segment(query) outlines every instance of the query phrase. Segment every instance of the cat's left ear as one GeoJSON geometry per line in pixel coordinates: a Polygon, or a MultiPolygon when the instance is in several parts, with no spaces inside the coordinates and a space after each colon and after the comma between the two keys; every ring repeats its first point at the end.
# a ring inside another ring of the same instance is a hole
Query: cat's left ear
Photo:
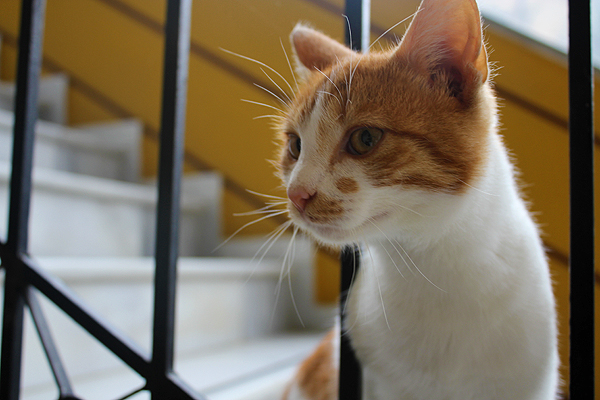
{"type": "Polygon", "coordinates": [[[429,71],[442,70],[451,78],[454,91],[464,89],[471,83],[484,83],[488,77],[488,67],[486,51],[483,38],[480,13],[474,0],[423,0],[400,45],[396,51],[397,55],[403,55],[420,67],[429,71]]]}
{"type": "Polygon", "coordinates": [[[293,30],[290,37],[297,61],[297,72],[303,77],[319,70],[323,70],[342,59],[352,56],[353,52],[352,50],[322,33],[299,23],[293,30]]]}

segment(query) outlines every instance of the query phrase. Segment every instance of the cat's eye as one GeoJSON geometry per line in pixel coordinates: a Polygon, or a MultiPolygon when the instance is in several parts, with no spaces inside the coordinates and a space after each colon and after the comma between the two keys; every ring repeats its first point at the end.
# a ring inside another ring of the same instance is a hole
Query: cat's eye
{"type": "Polygon", "coordinates": [[[358,155],[363,155],[371,151],[383,136],[383,132],[381,129],[366,127],[361,127],[361,128],[354,130],[351,134],[348,142],[347,149],[351,154],[358,155]]]}
{"type": "Polygon", "coordinates": [[[301,150],[301,141],[300,137],[294,134],[290,134],[288,138],[288,151],[291,157],[296,160],[299,158],[301,150]]]}

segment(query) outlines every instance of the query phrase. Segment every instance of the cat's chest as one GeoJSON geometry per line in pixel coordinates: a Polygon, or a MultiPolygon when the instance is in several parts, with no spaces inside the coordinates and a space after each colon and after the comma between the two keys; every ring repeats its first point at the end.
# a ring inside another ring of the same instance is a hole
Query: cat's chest
{"type": "MultiPolygon", "coordinates": [[[[456,286],[448,287],[452,279],[431,273],[432,267],[425,262],[436,262],[436,257],[411,256],[399,249],[395,254],[391,252],[398,247],[386,248],[374,245],[363,258],[363,265],[349,295],[346,314],[346,327],[349,331],[352,343],[362,363],[379,371],[378,375],[387,376],[391,382],[407,379],[411,376],[421,382],[429,380],[439,383],[441,379],[452,379],[452,372],[458,365],[471,364],[470,354],[487,319],[487,314],[482,308],[482,300],[458,292],[456,286]],[[430,366],[436,366],[435,371],[430,366]]],[[[468,281],[462,281],[457,277],[454,284],[468,285],[468,281]]]]}

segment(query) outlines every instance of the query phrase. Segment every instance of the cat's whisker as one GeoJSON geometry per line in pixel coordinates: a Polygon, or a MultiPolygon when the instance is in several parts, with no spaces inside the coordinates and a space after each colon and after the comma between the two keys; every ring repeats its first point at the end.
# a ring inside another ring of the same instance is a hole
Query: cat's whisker
{"type": "MultiPolygon", "coordinates": [[[[286,274],[287,274],[290,294],[292,304],[301,324],[304,329],[305,325],[298,309],[293,292],[291,278],[291,268],[293,264],[293,260],[295,259],[295,238],[298,231],[298,227],[294,227],[294,232],[290,241],[291,249],[291,254],[287,261],[288,261],[288,266],[286,274]]],[[[286,251],[286,258],[289,251],[290,251],[290,247],[288,245],[288,251],[286,251]]]]}
{"type": "Polygon", "coordinates": [[[264,258],[268,253],[272,247],[288,228],[292,225],[292,221],[290,220],[282,224],[268,235],[267,240],[260,247],[255,253],[251,261],[254,261],[260,252],[267,246],[266,248],[257,262],[257,264],[260,264],[264,258]]]}
{"type": "Polygon", "coordinates": [[[268,89],[258,84],[254,83],[254,87],[255,86],[266,92],[274,97],[285,106],[287,107],[288,105],[288,103],[279,96],[268,89]]]}
{"type": "Polygon", "coordinates": [[[294,71],[292,67],[286,50],[280,37],[280,44],[287,62],[289,68],[296,87],[296,91],[298,91],[299,87],[295,72],[294,71]]]}
{"type": "Polygon", "coordinates": [[[278,120],[285,120],[285,117],[284,117],[280,115],[270,114],[266,114],[268,115],[262,115],[254,117],[253,116],[253,120],[268,118],[278,120]]]}
{"type": "Polygon", "coordinates": [[[283,197],[272,195],[260,193],[249,189],[246,189],[247,192],[255,195],[258,196],[272,199],[286,201],[287,199],[283,197]]]}
{"type": "Polygon", "coordinates": [[[433,217],[428,215],[424,215],[410,208],[400,204],[393,202],[390,203],[401,208],[417,215],[421,217],[428,218],[433,218],[433,217]]]}
{"type": "MultiPolygon", "coordinates": [[[[414,13],[397,23],[387,30],[382,34],[374,41],[373,41],[364,53],[368,53],[375,44],[379,42],[379,40],[392,30],[409,19],[413,17],[416,13],[414,13]]],[[[358,61],[352,70],[350,76],[350,87],[354,75],[357,69],[363,58],[364,57],[360,57],[358,61]]],[[[348,90],[348,93],[350,93],[350,90],[348,90]]],[[[350,95],[348,95],[348,98],[350,98],[350,95]]],[[[383,47],[382,50],[383,52],[383,47]]]]}
{"type": "Polygon", "coordinates": [[[341,62],[337,56],[336,57],[337,63],[339,67],[340,71],[341,70],[344,77],[344,81],[346,88],[347,98],[346,105],[347,107],[349,101],[351,104],[351,101],[349,99],[350,91],[350,87],[348,77],[344,68],[341,62]]]}
{"type": "Polygon", "coordinates": [[[340,103],[343,99],[343,97],[340,90],[336,84],[334,83],[330,77],[315,66],[315,69],[320,73],[334,86],[338,93],[340,97],[340,103]]]}
{"type": "Polygon", "coordinates": [[[384,32],[376,39],[371,43],[368,49],[369,50],[385,36],[391,31],[414,16],[415,16],[418,11],[417,11],[395,24],[384,32]]]}
{"type": "Polygon", "coordinates": [[[238,213],[234,213],[233,216],[247,216],[265,214],[276,212],[283,211],[283,210],[276,209],[278,210],[269,209],[274,206],[269,206],[253,211],[238,213]]]}
{"type": "MultiPolygon", "coordinates": [[[[375,277],[377,282],[380,300],[381,302],[382,310],[386,324],[389,330],[391,331],[391,326],[390,326],[386,311],[382,293],[380,281],[376,271],[375,264],[376,263],[372,262],[372,271],[375,277]]],[[[367,245],[367,249],[371,255],[371,260],[373,260],[373,258],[369,247],[367,245]]]]}
{"type": "MultiPolygon", "coordinates": [[[[402,278],[406,279],[392,256],[386,248],[379,239],[376,239],[394,265],[396,269],[401,276],[402,278]]],[[[394,246],[390,239],[379,228],[374,222],[369,219],[369,222],[375,226],[381,233],[383,233],[387,240],[394,246]]],[[[402,260],[407,264],[406,261],[402,260]]]]}
{"type": "Polygon", "coordinates": [[[441,288],[432,282],[420,269],[415,263],[410,256],[399,242],[399,241],[396,240],[396,242],[400,248],[404,253],[411,263],[423,278],[424,278],[432,285],[441,291],[445,293],[447,293],[447,291],[441,288]]]}
{"type": "MultiPolygon", "coordinates": [[[[414,262],[403,247],[400,245],[399,241],[395,240],[395,241],[410,261],[411,263],[423,278],[424,278],[432,285],[436,288],[445,293],[448,293],[442,289],[434,283],[425,275],[423,273],[414,262]]],[[[404,257],[399,250],[386,233],[377,226],[373,221],[369,220],[384,236],[386,238],[396,251],[408,268],[412,271],[412,270],[404,257]]],[[[386,249],[382,246],[388,255],[389,255],[386,249]]],[[[393,265],[396,265],[395,261],[393,265]]]]}
{"type": "MultiPolygon", "coordinates": [[[[395,241],[406,256],[410,261],[411,263],[423,278],[424,278],[432,285],[436,288],[445,293],[448,293],[435,284],[425,275],[423,273],[414,262],[407,252],[401,245],[397,239],[395,241]]],[[[404,257],[400,252],[398,248],[385,232],[378,227],[373,221],[369,220],[384,236],[389,242],[393,247],[406,265],[412,273],[412,270],[404,257]]],[[[386,252],[387,254],[387,250],[382,246],[386,252]]],[[[393,265],[396,265],[395,261],[393,265]]]]}
{"type": "Polygon", "coordinates": [[[286,103],[286,105],[293,102],[292,101],[292,100],[286,91],[283,90],[271,77],[263,68],[260,68],[261,70],[270,81],[271,83],[277,87],[286,98],[289,102],[290,103],[286,103]]]}
{"type": "Polygon", "coordinates": [[[287,204],[287,199],[283,199],[280,201],[274,201],[266,202],[265,204],[269,206],[273,206],[287,204]]]}
{"type": "Polygon", "coordinates": [[[276,74],[279,78],[283,80],[289,88],[292,94],[294,91],[292,87],[286,79],[278,72],[275,69],[264,63],[255,59],[245,56],[242,55],[223,48],[220,48],[220,50],[225,52],[231,55],[247,60],[262,66],[266,68],[276,74]]]}
{"type": "Polygon", "coordinates": [[[460,179],[458,179],[458,181],[467,186],[481,193],[486,195],[495,197],[499,197],[499,195],[487,192],[480,189],[471,185],[464,181],[460,179]]]}
{"type": "MultiPolygon", "coordinates": [[[[347,84],[347,91],[346,106],[350,101],[351,92],[351,88],[353,73],[352,69],[353,56],[354,52],[351,52],[350,55],[349,73],[350,77],[349,76],[349,81],[347,84]]],[[[343,15],[346,20],[349,36],[349,48],[353,50],[354,49],[353,45],[352,30],[351,28],[349,19],[347,15],[343,15]]]]}
{"type": "Polygon", "coordinates": [[[275,292],[276,297],[275,300],[275,305],[273,311],[271,315],[271,323],[272,325],[276,307],[278,303],[281,292],[284,277],[288,275],[290,294],[293,306],[301,323],[303,327],[305,326],[303,321],[300,315],[293,295],[291,283],[291,276],[290,272],[293,261],[293,257],[290,256],[291,249],[295,240],[298,230],[295,226],[294,231],[287,248],[283,259],[282,266],[279,277],[275,292]]]}
{"type": "MultiPolygon", "coordinates": [[[[348,292],[345,299],[349,299],[352,291],[354,287],[354,282],[358,276],[356,276],[357,270],[356,266],[357,266],[356,252],[353,251],[353,266],[352,281],[348,289],[348,292]]],[[[350,326],[345,326],[345,332],[349,332],[352,328],[358,321],[358,317],[360,313],[360,308],[361,304],[358,302],[358,308],[356,315],[356,317],[350,326]]],[[[362,248],[356,243],[352,245],[352,248],[357,248],[360,255],[358,260],[362,260],[362,248]]],[[[345,314],[348,305],[348,301],[346,301],[341,314],[345,314]]],[[[353,228],[352,233],[353,231],[353,235],[355,231],[353,228]]],[[[358,272],[360,273],[361,271],[359,268],[358,272]]]]}
{"type": "Polygon", "coordinates": [[[263,106],[277,111],[284,115],[286,114],[284,111],[277,107],[268,104],[250,100],[246,99],[241,99],[241,101],[252,104],[263,106]]]}
{"type": "Polygon", "coordinates": [[[254,273],[274,243],[280,237],[279,233],[283,233],[291,225],[292,221],[287,221],[281,224],[271,232],[267,235],[267,239],[255,253],[250,262],[253,263],[256,258],[261,251],[267,243],[271,243],[267,249],[263,253],[259,260],[255,264],[250,274],[244,283],[244,285],[248,283],[254,274],[254,273]],[[277,234],[277,238],[273,239],[277,234]]]}
{"type": "Polygon", "coordinates": [[[252,263],[265,246],[268,247],[263,251],[261,256],[256,263],[256,266],[260,265],[260,264],[266,255],[287,229],[292,223],[292,221],[288,221],[282,224],[274,230],[268,235],[267,239],[255,253],[251,261],[252,263]]]}
{"type": "Polygon", "coordinates": [[[273,213],[267,215],[250,222],[247,223],[238,229],[224,241],[211,252],[213,253],[221,248],[240,232],[247,227],[267,219],[270,218],[287,213],[288,211],[289,210],[284,210],[278,211],[274,210],[273,213]]]}
{"type": "Polygon", "coordinates": [[[329,95],[333,97],[337,100],[340,105],[340,108],[342,105],[338,97],[331,93],[327,91],[317,91],[317,93],[329,95]]]}

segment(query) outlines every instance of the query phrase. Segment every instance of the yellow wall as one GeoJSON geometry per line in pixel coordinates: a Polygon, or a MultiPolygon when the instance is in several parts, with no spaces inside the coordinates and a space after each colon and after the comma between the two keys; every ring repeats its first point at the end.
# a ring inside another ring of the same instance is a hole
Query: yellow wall
{"type": "MultiPolygon", "coordinates": [[[[228,189],[224,199],[224,231],[229,234],[249,220],[231,215],[257,208],[254,197],[243,192],[244,188],[271,194],[283,194],[269,164],[264,160],[272,158],[275,149],[267,120],[253,118],[270,112],[267,108],[241,102],[244,98],[276,105],[276,101],[252,84],[256,82],[273,86],[255,64],[224,53],[222,48],[261,60],[279,71],[291,81],[291,75],[280,44],[280,38],[289,54],[288,34],[297,21],[305,21],[341,40],[345,21],[341,16],[343,0],[221,0],[194,2],[192,18],[192,53],[190,59],[186,147],[187,169],[216,168],[225,175],[228,189]]],[[[69,122],[74,124],[134,116],[144,121],[147,136],[143,146],[144,172],[150,176],[156,168],[157,152],[155,138],[159,123],[163,40],[161,31],[164,18],[165,0],[56,0],[48,2],[44,51],[44,71],[49,72],[60,70],[67,72],[71,78],[69,122]]],[[[564,124],[553,122],[535,110],[541,109],[566,122],[568,114],[566,64],[564,59],[543,51],[492,25],[486,31],[492,51],[490,58],[501,67],[495,80],[501,97],[503,130],[508,146],[517,158],[527,196],[545,233],[544,239],[553,250],[551,261],[561,325],[561,353],[564,377],[568,377],[568,275],[565,260],[568,254],[568,137],[564,124]]],[[[0,32],[4,37],[0,62],[2,80],[14,79],[16,55],[15,47],[19,12],[19,0],[2,0],[0,4],[0,32]]],[[[372,0],[373,38],[415,10],[417,1],[395,2],[372,0]]],[[[321,254],[316,275],[319,300],[330,301],[337,296],[337,265],[332,256],[321,254]]],[[[248,228],[245,233],[265,233],[276,227],[281,221],[271,221],[248,228]]],[[[400,37],[404,29],[404,24],[393,31],[400,37]]],[[[596,90],[596,105],[600,96],[596,90]]]]}

